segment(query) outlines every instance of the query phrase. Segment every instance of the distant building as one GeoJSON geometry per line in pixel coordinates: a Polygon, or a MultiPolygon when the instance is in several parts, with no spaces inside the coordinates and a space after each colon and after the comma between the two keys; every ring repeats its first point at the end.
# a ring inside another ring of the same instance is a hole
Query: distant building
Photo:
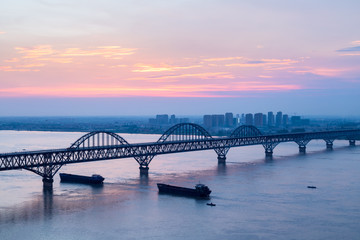
{"type": "Polygon", "coordinates": [[[232,127],[234,124],[234,120],[233,113],[226,113],[225,116],[225,126],[228,127],[232,127]]]}
{"type": "Polygon", "coordinates": [[[174,114],[172,115],[171,116],[169,120],[169,124],[176,124],[177,122],[177,120],[174,114]]]}
{"type": "Polygon", "coordinates": [[[236,114],[235,120],[235,124],[236,126],[240,124],[241,123],[241,119],[240,114],[236,114]]]}
{"type": "Polygon", "coordinates": [[[246,120],[245,115],[243,112],[241,115],[240,124],[246,124],[246,120]]]}
{"type": "Polygon", "coordinates": [[[160,115],[156,115],[156,120],[157,124],[168,124],[169,122],[169,118],[167,114],[164,114],[160,115]]]}
{"type": "Polygon", "coordinates": [[[210,115],[204,115],[203,118],[203,124],[205,128],[211,128],[212,126],[212,116],[210,115]]]}
{"type": "Polygon", "coordinates": [[[253,114],[251,113],[249,113],[245,115],[245,124],[248,125],[253,125],[253,114]]]}
{"type": "Polygon", "coordinates": [[[261,113],[256,113],[254,116],[254,125],[258,127],[261,127],[263,124],[263,114],[261,113]]]}
{"type": "Polygon", "coordinates": [[[268,126],[274,126],[274,115],[272,111],[268,112],[268,126]]]}
{"type": "Polygon", "coordinates": [[[176,119],[176,123],[189,123],[190,121],[190,119],[188,118],[176,118],[175,121],[176,119]]]}
{"type": "Polygon", "coordinates": [[[275,123],[276,127],[280,127],[282,124],[282,113],[280,110],[278,113],[277,111],[276,118],[276,125],[275,123]]]}
{"type": "Polygon", "coordinates": [[[301,124],[301,117],[299,116],[292,116],[291,119],[291,125],[294,126],[300,126],[301,124]]]}
{"type": "Polygon", "coordinates": [[[221,115],[212,115],[212,126],[215,127],[223,127],[225,122],[225,118],[224,115],[220,114],[221,115]]]}
{"type": "Polygon", "coordinates": [[[263,121],[262,125],[265,126],[267,125],[267,115],[265,114],[263,114],[263,121]]]}
{"type": "Polygon", "coordinates": [[[284,126],[288,126],[289,124],[289,118],[288,114],[284,114],[283,116],[282,125],[284,126]]]}

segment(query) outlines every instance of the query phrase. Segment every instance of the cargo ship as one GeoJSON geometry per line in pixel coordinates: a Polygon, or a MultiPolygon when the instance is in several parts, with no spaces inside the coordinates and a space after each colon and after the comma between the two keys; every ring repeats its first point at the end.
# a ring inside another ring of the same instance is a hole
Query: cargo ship
{"type": "Polygon", "coordinates": [[[101,175],[95,174],[91,175],[93,176],[87,176],[77,175],[71,174],[62,173],[58,174],[60,175],[61,182],[73,182],[78,183],[95,184],[99,184],[103,183],[104,179],[101,175]]]}
{"type": "Polygon", "coordinates": [[[177,186],[167,185],[168,184],[157,183],[158,188],[160,193],[166,193],[179,195],[195,197],[204,198],[210,197],[209,196],[211,192],[211,191],[206,185],[202,184],[196,184],[195,189],[182,187],[177,186]]]}

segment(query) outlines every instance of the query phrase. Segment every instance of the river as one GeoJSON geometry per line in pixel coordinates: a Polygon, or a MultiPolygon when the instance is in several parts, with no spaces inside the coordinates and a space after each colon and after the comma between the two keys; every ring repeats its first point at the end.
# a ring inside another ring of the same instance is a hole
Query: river
{"type": "MultiPolygon", "coordinates": [[[[98,187],[79,184],[61,183],[57,173],[54,178],[53,192],[43,191],[41,177],[25,170],[0,171],[0,240],[25,239],[64,239],[68,240],[117,239],[293,239],[360,239],[360,146],[350,147],[348,141],[335,141],[333,150],[326,150],[325,141],[312,141],[307,145],[307,154],[299,154],[297,143],[282,143],[274,149],[274,155],[272,159],[265,158],[263,146],[252,146],[231,148],[227,156],[226,165],[218,165],[217,156],[213,150],[157,156],[151,161],[148,178],[140,176],[137,162],[133,159],[124,159],[64,165],[59,172],[89,175],[97,173],[105,177],[104,186],[98,187]],[[208,185],[212,191],[210,200],[201,200],[190,198],[159,194],[156,185],[157,181],[182,186],[191,187],[200,182],[208,185]],[[215,208],[207,205],[210,201],[216,204],[215,208]],[[316,186],[316,189],[308,189],[309,185],[316,186]]],[[[17,151],[60,148],[68,147],[85,133],[13,131],[0,131],[0,153],[17,151]]],[[[156,141],[160,135],[119,134],[131,143],[156,141]]]]}

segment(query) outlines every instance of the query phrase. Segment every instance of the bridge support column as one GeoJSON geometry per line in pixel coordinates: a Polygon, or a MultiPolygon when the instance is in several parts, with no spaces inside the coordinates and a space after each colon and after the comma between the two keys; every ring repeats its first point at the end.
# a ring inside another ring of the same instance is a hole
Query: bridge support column
{"type": "Polygon", "coordinates": [[[324,140],[326,143],[326,147],[328,150],[332,150],[333,148],[333,141],[335,140],[331,139],[324,139],[324,140]]]}
{"type": "Polygon", "coordinates": [[[272,157],[273,155],[273,151],[271,150],[265,150],[265,156],[268,157],[272,157]]]}
{"type": "Polygon", "coordinates": [[[295,141],[298,145],[299,147],[299,153],[304,153],[302,154],[306,153],[306,145],[311,141],[308,139],[303,139],[295,141]]]}
{"type": "Polygon", "coordinates": [[[356,145],[356,141],[354,140],[349,140],[349,145],[351,146],[355,146],[356,145]]]}
{"type": "Polygon", "coordinates": [[[263,146],[265,150],[265,156],[268,157],[272,157],[273,155],[273,149],[280,143],[276,142],[266,142],[268,143],[264,143],[263,146]]]}
{"type": "Polygon", "coordinates": [[[226,162],[226,155],[218,155],[217,160],[218,158],[218,164],[225,164],[226,162]]]}
{"type": "Polygon", "coordinates": [[[148,176],[149,167],[148,166],[140,165],[139,169],[140,171],[140,175],[143,176],[148,176]]]}
{"type": "Polygon", "coordinates": [[[214,149],[217,155],[218,155],[217,160],[218,158],[218,164],[225,164],[226,162],[226,155],[228,152],[230,148],[228,147],[220,147],[222,148],[218,148],[214,149]]]}
{"type": "Polygon", "coordinates": [[[50,189],[54,188],[53,187],[53,178],[51,177],[52,178],[47,177],[43,177],[42,181],[43,183],[43,188],[47,190],[50,189]]]}
{"type": "Polygon", "coordinates": [[[306,145],[299,145],[299,153],[306,153],[306,145]]]}

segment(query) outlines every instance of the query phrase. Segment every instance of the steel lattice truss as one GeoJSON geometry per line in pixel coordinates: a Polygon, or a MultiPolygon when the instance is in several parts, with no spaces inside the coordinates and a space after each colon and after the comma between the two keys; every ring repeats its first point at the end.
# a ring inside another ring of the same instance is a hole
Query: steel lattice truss
{"type": "Polygon", "coordinates": [[[30,170],[44,177],[52,177],[61,166],[65,164],[114,159],[129,158],[141,159],[157,155],[183,152],[207,150],[212,149],[216,150],[221,149],[228,149],[232,147],[236,147],[262,144],[267,152],[269,147],[272,151],[275,146],[282,142],[295,142],[303,144],[315,139],[323,139],[326,141],[332,141],[336,139],[349,140],[360,140],[360,129],[354,130],[345,130],[318,132],[269,135],[245,136],[238,136],[234,135],[230,137],[218,138],[213,138],[209,135],[203,137],[181,138],[181,140],[174,138],[169,141],[161,141],[150,143],[130,144],[121,138],[116,137],[117,141],[109,142],[113,143],[106,146],[107,136],[114,133],[100,132],[96,132],[103,134],[99,137],[92,134],[87,134],[92,137],[98,138],[97,146],[88,146],[84,143],[88,139],[83,137],[77,141],[80,146],[61,149],[9,153],[4,154],[0,154],[0,171],[16,169],[25,169],[30,170]],[[105,142],[101,142],[101,138],[103,138],[105,142]]]}

